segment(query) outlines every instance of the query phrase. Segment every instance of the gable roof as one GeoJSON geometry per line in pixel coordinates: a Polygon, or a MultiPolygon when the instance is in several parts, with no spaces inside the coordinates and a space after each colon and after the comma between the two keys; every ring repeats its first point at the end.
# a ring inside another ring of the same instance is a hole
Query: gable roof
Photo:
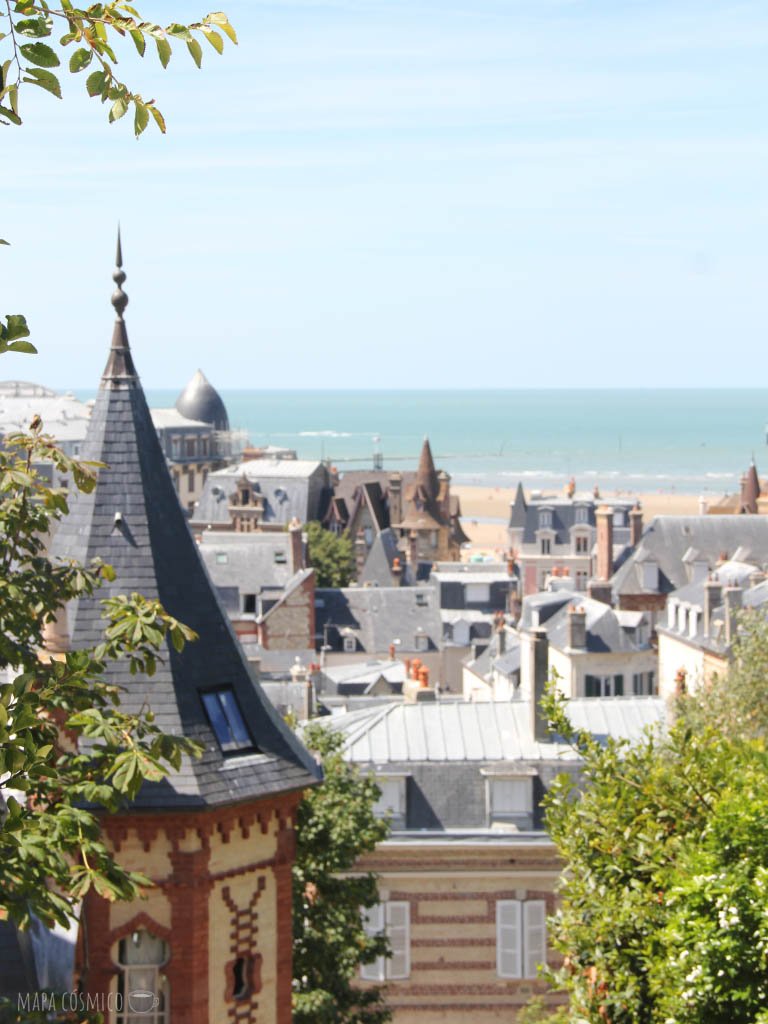
{"type": "Polygon", "coordinates": [[[615,595],[649,592],[668,593],[688,584],[688,577],[683,559],[690,547],[696,549],[701,560],[714,567],[723,554],[727,557],[739,552],[741,561],[751,560],[758,566],[768,561],[768,518],[761,516],[704,515],[700,516],[656,516],[645,530],[640,544],[613,576],[611,583],[615,595]],[[639,567],[644,562],[656,563],[659,570],[658,587],[651,591],[646,587],[639,567]]]}
{"type": "Polygon", "coordinates": [[[139,809],[203,808],[298,789],[316,781],[318,772],[314,761],[276,713],[249,672],[249,667],[205,570],[181,509],[135,368],[122,314],[128,299],[120,288],[126,276],[119,269],[114,276],[119,288],[112,299],[118,314],[111,348],[83,448],[83,458],[104,462],[93,493],[73,495],[70,514],[61,522],[52,546],[52,556],[88,563],[97,555],[116,569],[117,579],[107,583],[92,597],[80,597],[67,608],[72,648],[94,645],[102,637],[102,599],[134,591],[159,600],[169,613],[199,633],[199,639],[178,653],[167,642],[154,677],[132,676],[124,661],[107,666],[106,679],[122,688],[121,705],[131,714],[149,704],[161,729],[203,742],[205,750],[201,759],[185,759],[180,770],[156,784],[145,783],[132,807],[139,809]],[[234,758],[223,755],[203,709],[202,693],[220,686],[232,689],[257,750],[234,758]]]}
{"type": "Polygon", "coordinates": [[[316,630],[320,637],[325,630],[328,635],[328,643],[341,646],[343,636],[354,636],[360,649],[370,654],[384,653],[395,640],[400,640],[399,653],[417,652],[415,639],[418,634],[426,636],[429,650],[441,649],[442,641],[442,623],[436,591],[433,587],[414,586],[410,587],[374,587],[318,588],[316,592],[316,630]]]}

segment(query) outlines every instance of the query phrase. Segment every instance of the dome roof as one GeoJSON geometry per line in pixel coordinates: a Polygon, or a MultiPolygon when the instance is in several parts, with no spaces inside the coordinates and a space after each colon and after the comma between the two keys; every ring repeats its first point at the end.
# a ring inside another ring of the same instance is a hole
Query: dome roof
{"type": "Polygon", "coordinates": [[[226,408],[221,398],[202,372],[198,369],[184,390],[177,399],[175,406],[179,413],[188,418],[211,424],[216,430],[229,431],[229,422],[226,408]]]}

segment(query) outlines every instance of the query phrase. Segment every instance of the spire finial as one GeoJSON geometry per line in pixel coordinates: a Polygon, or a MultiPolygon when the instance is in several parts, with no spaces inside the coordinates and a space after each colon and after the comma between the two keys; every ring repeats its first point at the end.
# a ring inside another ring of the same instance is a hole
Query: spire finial
{"type": "Polygon", "coordinates": [[[124,311],[128,303],[128,297],[122,289],[122,285],[126,279],[126,275],[122,268],[122,256],[120,227],[118,223],[116,258],[116,269],[112,276],[117,286],[111,298],[111,302],[117,313],[118,320],[122,320],[124,311]]]}

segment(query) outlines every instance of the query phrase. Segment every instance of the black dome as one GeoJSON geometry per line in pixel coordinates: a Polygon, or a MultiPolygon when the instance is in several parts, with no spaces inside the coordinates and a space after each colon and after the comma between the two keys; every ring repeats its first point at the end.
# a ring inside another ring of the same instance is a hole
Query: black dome
{"type": "Polygon", "coordinates": [[[175,406],[178,411],[187,418],[210,424],[218,431],[229,431],[228,415],[222,399],[201,371],[197,371],[177,400],[175,406]]]}

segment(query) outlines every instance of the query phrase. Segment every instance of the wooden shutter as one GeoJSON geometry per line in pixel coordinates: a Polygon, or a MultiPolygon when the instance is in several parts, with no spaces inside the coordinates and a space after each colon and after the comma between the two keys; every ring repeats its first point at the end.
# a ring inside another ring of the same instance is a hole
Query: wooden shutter
{"type": "Polygon", "coordinates": [[[530,900],[523,903],[524,915],[523,919],[524,927],[524,977],[535,978],[538,974],[537,965],[546,963],[546,906],[544,900],[530,900]]]}
{"type": "Polygon", "coordinates": [[[522,959],[521,904],[518,900],[502,900],[496,902],[497,930],[497,972],[500,977],[518,978],[522,977],[522,959]]]}
{"type": "Polygon", "coordinates": [[[386,928],[392,953],[392,957],[386,961],[386,969],[387,977],[391,979],[403,979],[409,977],[410,973],[410,906],[408,902],[402,901],[395,901],[386,903],[386,928]]]}
{"type": "MultiPolygon", "coordinates": [[[[385,909],[383,904],[377,904],[372,907],[362,910],[364,932],[371,937],[382,934],[385,929],[385,909]]],[[[385,958],[381,956],[376,958],[373,962],[361,965],[361,976],[363,980],[374,981],[383,981],[385,976],[385,958]]]]}

